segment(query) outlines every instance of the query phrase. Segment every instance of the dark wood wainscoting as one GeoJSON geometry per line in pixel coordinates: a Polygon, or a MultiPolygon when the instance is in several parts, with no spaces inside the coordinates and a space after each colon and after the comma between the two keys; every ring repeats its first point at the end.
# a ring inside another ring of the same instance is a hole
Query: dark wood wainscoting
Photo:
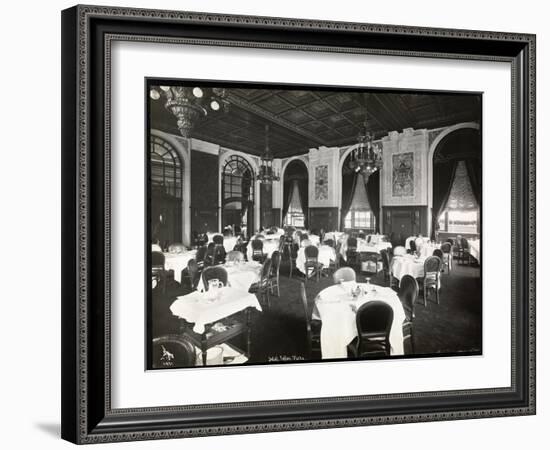
{"type": "Polygon", "coordinates": [[[338,229],[338,208],[334,207],[326,207],[322,208],[309,208],[309,230],[318,230],[323,229],[326,231],[330,231],[338,229]]]}
{"type": "Polygon", "coordinates": [[[383,207],[383,233],[391,236],[392,232],[394,237],[391,241],[395,244],[404,243],[405,239],[410,236],[420,234],[426,236],[428,231],[427,216],[427,206],[401,206],[397,207],[383,207]]]}

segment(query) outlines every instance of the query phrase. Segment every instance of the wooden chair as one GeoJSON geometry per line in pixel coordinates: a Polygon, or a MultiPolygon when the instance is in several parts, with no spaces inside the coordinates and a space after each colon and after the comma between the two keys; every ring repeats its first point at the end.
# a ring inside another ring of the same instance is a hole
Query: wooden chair
{"type": "Polygon", "coordinates": [[[188,281],[190,290],[193,291],[196,289],[200,276],[200,271],[197,263],[195,259],[188,260],[187,269],[183,272],[182,280],[185,279],[188,281]]]}
{"type": "Polygon", "coordinates": [[[276,291],[276,296],[280,298],[279,281],[279,276],[281,257],[281,253],[278,251],[274,251],[271,256],[271,269],[268,282],[269,283],[269,287],[271,294],[275,295],[275,289],[276,291]]]}
{"type": "Polygon", "coordinates": [[[440,275],[442,264],[442,262],[440,258],[436,256],[431,256],[426,259],[424,263],[424,277],[420,278],[419,281],[422,286],[423,296],[424,302],[424,306],[428,306],[427,305],[428,290],[435,290],[436,298],[436,303],[439,304],[439,297],[440,275]]]}
{"type": "Polygon", "coordinates": [[[317,282],[320,278],[322,268],[322,264],[318,263],[318,259],[319,249],[313,245],[309,245],[304,248],[305,258],[305,279],[306,281],[315,276],[317,282]]]}
{"type": "Polygon", "coordinates": [[[195,347],[190,340],[183,336],[176,334],[170,334],[155,338],[152,342],[152,369],[162,369],[184,367],[192,367],[196,365],[196,352],[195,347]]]}
{"type": "Polygon", "coordinates": [[[264,263],[266,256],[263,251],[263,241],[259,239],[253,239],[250,244],[252,247],[252,260],[257,261],[261,263],[264,263]]]}
{"type": "Polygon", "coordinates": [[[463,265],[465,264],[469,265],[471,262],[470,254],[469,249],[469,244],[466,238],[462,237],[459,240],[457,237],[457,244],[458,258],[459,264],[463,265]]]}
{"type": "Polygon", "coordinates": [[[409,246],[410,248],[409,253],[411,254],[415,254],[417,252],[417,248],[415,240],[411,239],[409,242],[409,246]]]}
{"type": "Polygon", "coordinates": [[[312,359],[314,352],[318,353],[320,360],[321,354],[321,344],[320,339],[321,321],[317,320],[312,320],[310,315],[309,309],[305,285],[302,281],[300,284],[300,293],[306,321],[307,347],[308,359],[312,359]]]}
{"type": "Polygon", "coordinates": [[[347,241],[347,245],[346,254],[347,264],[350,265],[358,266],[360,262],[359,259],[359,254],[357,251],[357,239],[353,237],[349,237],[347,241]]]}
{"type": "Polygon", "coordinates": [[[391,351],[391,347],[389,339],[390,332],[393,322],[393,309],[387,303],[380,301],[371,301],[360,306],[356,314],[356,323],[358,336],[354,342],[348,346],[352,353],[355,357],[372,356],[390,356],[391,351]]]}
{"type": "Polygon", "coordinates": [[[249,292],[257,295],[261,304],[266,305],[270,308],[270,299],[269,295],[270,291],[270,286],[269,281],[271,270],[272,261],[270,258],[266,258],[262,266],[260,281],[254,284],[250,287],[249,292]]]}
{"type": "Polygon", "coordinates": [[[410,339],[411,351],[414,355],[414,347],[413,324],[415,315],[414,308],[417,298],[418,298],[419,288],[418,284],[415,278],[410,275],[405,275],[401,278],[398,295],[403,306],[406,318],[403,324],[403,338],[404,342],[408,339],[410,339]]]}
{"type": "Polygon", "coordinates": [[[450,273],[452,269],[452,263],[453,259],[452,254],[452,245],[448,242],[446,242],[441,245],[441,250],[443,254],[443,259],[442,257],[443,265],[443,270],[447,269],[447,273],[450,273]]]}
{"type": "Polygon", "coordinates": [[[339,284],[342,280],[343,282],[350,281],[356,281],[356,274],[354,270],[352,268],[348,267],[343,267],[334,272],[333,276],[333,280],[334,284],[339,284]]]}

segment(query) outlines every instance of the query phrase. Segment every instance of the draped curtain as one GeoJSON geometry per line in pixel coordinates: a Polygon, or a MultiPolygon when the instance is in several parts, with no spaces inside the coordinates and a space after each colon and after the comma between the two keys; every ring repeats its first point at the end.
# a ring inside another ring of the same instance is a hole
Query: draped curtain
{"type": "Polygon", "coordinates": [[[357,181],[358,175],[356,172],[353,172],[348,174],[344,174],[342,178],[342,198],[341,221],[341,230],[345,229],[345,218],[349,211],[352,205],[353,195],[355,191],[355,186],[357,181]]]}
{"type": "Polygon", "coordinates": [[[293,185],[291,180],[285,180],[283,186],[283,201],[282,218],[283,223],[287,214],[291,200],[292,196],[293,188],[292,190],[293,185]]]}
{"type": "Polygon", "coordinates": [[[446,206],[455,176],[456,169],[458,162],[457,160],[452,160],[435,164],[434,163],[433,178],[433,198],[432,221],[432,232],[431,239],[435,239],[435,233],[438,228],[438,222],[439,218],[446,206]]]}
{"type": "Polygon", "coordinates": [[[479,208],[481,205],[481,163],[479,159],[475,158],[470,158],[465,160],[468,175],[472,189],[474,195],[476,200],[479,208]]]}
{"type": "MultiPolygon", "coordinates": [[[[250,178],[244,177],[242,178],[241,191],[242,189],[241,196],[241,223],[244,222],[244,218],[247,212],[251,182],[250,178]]],[[[240,223],[239,226],[241,225],[240,223]]]]}
{"type": "Polygon", "coordinates": [[[365,185],[367,194],[368,201],[372,212],[375,218],[375,232],[379,232],[380,228],[379,224],[380,194],[380,171],[378,170],[368,177],[368,180],[365,185]]]}
{"type": "Polygon", "coordinates": [[[308,194],[309,196],[308,187],[308,177],[303,179],[299,179],[297,180],[300,199],[302,209],[304,216],[304,228],[308,229],[309,220],[308,207],[309,202],[308,201],[308,194]]]}

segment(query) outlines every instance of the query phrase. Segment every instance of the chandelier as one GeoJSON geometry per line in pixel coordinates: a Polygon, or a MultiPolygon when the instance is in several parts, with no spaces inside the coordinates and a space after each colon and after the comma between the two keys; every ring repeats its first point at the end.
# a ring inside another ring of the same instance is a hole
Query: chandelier
{"type": "Polygon", "coordinates": [[[271,153],[269,146],[269,125],[265,125],[265,148],[264,153],[261,157],[260,169],[258,174],[258,178],[261,183],[266,184],[270,184],[274,181],[279,181],[279,177],[277,172],[273,168],[273,156],[271,153]]]}
{"type": "Polygon", "coordinates": [[[209,111],[228,111],[229,103],[226,99],[226,91],[222,88],[213,88],[203,89],[199,87],[169,86],[160,86],[151,88],[150,93],[150,97],[154,100],[164,99],[166,109],[172,113],[177,119],[177,126],[181,134],[185,138],[189,138],[191,132],[197,121],[208,115],[209,111]]]}
{"type": "Polygon", "coordinates": [[[353,170],[364,175],[367,178],[382,167],[382,150],[379,144],[373,142],[375,137],[368,131],[367,124],[367,118],[366,99],[365,101],[365,118],[360,132],[357,139],[358,143],[356,148],[352,151],[350,156],[349,167],[353,170]]]}

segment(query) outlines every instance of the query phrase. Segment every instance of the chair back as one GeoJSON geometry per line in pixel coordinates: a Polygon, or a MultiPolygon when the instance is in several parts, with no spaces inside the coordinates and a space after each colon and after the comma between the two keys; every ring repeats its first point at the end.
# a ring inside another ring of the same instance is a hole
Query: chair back
{"type": "Polygon", "coordinates": [[[191,287],[193,289],[195,289],[198,282],[199,272],[199,266],[196,260],[192,259],[188,261],[187,268],[189,276],[191,287]]]}
{"type": "Polygon", "coordinates": [[[259,283],[261,287],[264,287],[268,285],[270,274],[271,274],[272,260],[271,258],[266,258],[262,265],[261,276],[260,281],[259,283]]]}
{"type": "Polygon", "coordinates": [[[226,257],[226,252],[224,246],[215,244],[213,254],[213,260],[212,264],[215,265],[221,264],[225,263],[226,257]]]}
{"type": "Polygon", "coordinates": [[[353,237],[349,237],[347,241],[347,246],[348,250],[356,251],[357,247],[357,238],[353,237]]]}
{"type": "Polygon", "coordinates": [[[278,251],[274,251],[271,256],[271,276],[277,278],[279,277],[280,264],[281,260],[281,253],[278,251]]]}
{"type": "Polygon", "coordinates": [[[226,256],[226,262],[240,262],[244,261],[244,255],[242,252],[235,250],[231,250],[233,251],[228,252],[226,256]]]}
{"type": "Polygon", "coordinates": [[[450,253],[452,248],[451,243],[447,242],[446,242],[441,245],[441,249],[442,253],[450,253]]]}
{"type": "MultiPolygon", "coordinates": [[[[366,234],[363,232],[359,232],[358,234],[358,238],[361,239],[366,239],[366,234]]],[[[369,237],[370,239],[370,236],[369,237]]]]}
{"type": "Polygon", "coordinates": [[[304,248],[305,258],[306,256],[306,262],[309,260],[317,260],[319,252],[319,248],[313,245],[309,245],[304,248]]]}
{"type": "Polygon", "coordinates": [[[417,246],[415,240],[412,240],[412,238],[409,242],[409,246],[412,252],[415,253],[417,250],[417,246]]]}
{"type": "Polygon", "coordinates": [[[430,275],[436,274],[439,275],[442,265],[442,260],[437,256],[430,256],[425,260],[424,264],[424,268],[425,276],[427,277],[430,275]]]}
{"type": "Polygon", "coordinates": [[[443,253],[441,249],[435,249],[433,252],[433,256],[437,256],[438,257],[442,260],[443,260],[443,253]]]}
{"type": "Polygon", "coordinates": [[[342,267],[334,272],[333,276],[333,280],[334,284],[338,284],[341,280],[345,282],[350,281],[356,281],[356,274],[354,270],[350,267],[342,267]]]}
{"type": "Polygon", "coordinates": [[[195,346],[191,343],[189,339],[183,336],[182,335],[166,335],[153,339],[152,354],[152,365],[154,369],[160,369],[180,367],[190,367],[196,365],[196,355],[195,346]]]}
{"type": "Polygon", "coordinates": [[[413,276],[409,275],[404,275],[400,282],[398,296],[400,299],[404,309],[407,320],[411,321],[414,316],[414,305],[418,296],[419,291],[419,287],[417,281],[413,276]]]}
{"type": "Polygon", "coordinates": [[[387,249],[383,249],[379,251],[382,258],[383,267],[385,271],[389,271],[390,269],[390,261],[387,249]]]}
{"type": "Polygon", "coordinates": [[[263,241],[259,239],[255,239],[251,241],[251,244],[253,252],[259,252],[263,253],[263,241]]]}
{"type": "Polygon", "coordinates": [[[304,233],[300,235],[300,241],[309,240],[309,236],[308,233],[304,233]]]}
{"type": "Polygon", "coordinates": [[[163,253],[161,252],[153,251],[151,255],[151,264],[153,269],[164,269],[165,263],[165,257],[163,253]]]}
{"type": "Polygon", "coordinates": [[[393,321],[393,317],[394,315],[392,307],[386,303],[381,301],[372,301],[363,304],[357,311],[356,320],[357,329],[360,342],[360,347],[363,340],[377,339],[384,338],[389,344],[389,336],[393,321]]]}
{"type": "Polygon", "coordinates": [[[212,241],[213,241],[215,245],[222,245],[223,247],[224,242],[224,238],[221,234],[217,234],[213,236],[212,241]]]}
{"type": "Polygon", "coordinates": [[[202,278],[205,290],[208,290],[208,281],[213,279],[217,279],[225,285],[223,286],[227,286],[228,280],[228,274],[225,268],[218,266],[212,266],[206,268],[202,273],[202,278]]]}

